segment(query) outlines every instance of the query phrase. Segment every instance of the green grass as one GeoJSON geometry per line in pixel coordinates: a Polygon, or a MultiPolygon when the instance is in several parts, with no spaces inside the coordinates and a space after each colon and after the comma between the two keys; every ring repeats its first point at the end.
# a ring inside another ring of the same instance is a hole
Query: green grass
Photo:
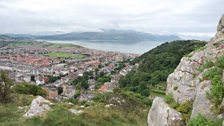
{"type": "Polygon", "coordinates": [[[82,59],[86,57],[85,55],[79,54],[75,54],[63,52],[51,52],[43,55],[48,56],[52,58],[67,58],[78,59],[82,59]]]}
{"type": "Polygon", "coordinates": [[[126,113],[115,108],[105,108],[104,105],[98,104],[100,105],[94,106],[89,106],[91,107],[85,109],[83,113],[79,115],[75,115],[70,112],[64,107],[60,105],[55,105],[57,106],[53,107],[53,111],[50,111],[45,117],[37,118],[33,118],[25,120],[21,125],[24,126],[75,126],[125,126],[146,126],[147,124],[146,120],[147,118],[147,111],[139,113],[134,112],[128,113],[126,113]]]}
{"type": "Polygon", "coordinates": [[[18,46],[30,46],[35,45],[33,46],[38,46],[46,48],[46,47],[51,48],[79,48],[82,46],[71,44],[67,44],[57,43],[53,43],[42,41],[14,41],[16,42],[9,43],[9,46],[17,47],[18,46]]]}
{"type": "Polygon", "coordinates": [[[64,101],[65,102],[59,103],[55,102],[53,106],[51,106],[52,109],[47,114],[40,117],[28,118],[24,118],[25,110],[19,112],[18,106],[25,106],[29,105],[34,97],[30,95],[13,94],[13,98],[14,97],[13,101],[5,105],[0,104],[0,126],[58,126],[147,126],[147,116],[149,107],[142,105],[144,101],[140,102],[137,97],[143,97],[141,96],[133,95],[133,93],[124,92],[120,98],[124,98],[127,103],[120,105],[118,104],[114,107],[106,108],[105,106],[110,100],[108,99],[115,97],[119,97],[119,95],[110,93],[103,96],[101,95],[100,99],[106,98],[106,101],[101,102],[96,100],[92,102],[80,102],[76,101],[73,105],[68,105],[68,102],[64,101]],[[85,112],[79,115],[76,115],[68,111],[71,108],[81,109],[85,112]],[[89,106],[85,108],[80,108],[80,105],[89,106]]]}
{"type": "Polygon", "coordinates": [[[165,95],[165,91],[164,90],[154,89],[149,90],[151,91],[150,94],[152,96],[156,96],[163,97],[165,95]]]}
{"type": "Polygon", "coordinates": [[[210,80],[212,84],[211,87],[210,92],[207,92],[207,96],[210,101],[214,103],[214,107],[211,109],[215,112],[219,114],[220,113],[222,113],[220,109],[220,105],[224,97],[224,83],[222,81],[222,76],[224,68],[224,56],[221,56],[220,58],[219,56],[215,62],[210,61],[206,61],[203,65],[200,66],[198,70],[201,72],[202,72],[206,69],[208,70],[203,73],[203,78],[200,79],[201,81],[206,80],[210,80]]]}
{"type": "Polygon", "coordinates": [[[52,48],[71,48],[72,47],[79,48],[80,46],[72,44],[68,44],[54,43],[46,43],[48,42],[44,43],[47,44],[44,46],[52,48]]]}
{"type": "Polygon", "coordinates": [[[224,120],[220,119],[216,120],[211,120],[207,119],[201,115],[198,115],[198,116],[192,119],[188,122],[188,126],[222,126],[222,121],[224,120]]]}

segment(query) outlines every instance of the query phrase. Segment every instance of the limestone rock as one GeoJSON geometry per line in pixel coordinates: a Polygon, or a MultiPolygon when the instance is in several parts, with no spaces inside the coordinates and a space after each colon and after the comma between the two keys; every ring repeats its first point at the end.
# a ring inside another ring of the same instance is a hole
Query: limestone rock
{"type": "Polygon", "coordinates": [[[66,84],[62,85],[63,91],[61,95],[59,95],[63,98],[61,99],[68,99],[72,98],[75,94],[75,90],[74,86],[70,85],[64,85],[66,84]]]}
{"type": "Polygon", "coordinates": [[[191,57],[183,57],[180,63],[172,74],[169,75],[167,79],[167,89],[166,93],[168,94],[172,94],[176,102],[181,103],[182,103],[188,100],[194,100],[196,87],[199,83],[199,80],[195,78],[197,74],[198,75],[199,75],[199,71],[197,70],[201,64],[203,64],[205,60],[205,54],[202,49],[202,51],[192,53],[193,56],[191,57]]]}
{"type": "Polygon", "coordinates": [[[196,95],[195,100],[193,104],[193,108],[192,112],[191,117],[192,118],[196,117],[199,113],[200,114],[207,118],[215,118],[216,116],[217,115],[213,112],[212,111],[212,107],[213,105],[209,99],[208,99],[206,94],[210,91],[211,83],[211,81],[207,80],[208,81],[204,81],[200,83],[198,87],[196,93],[197,91],[196,95]]]}
{"type": "Polygon", "coordinates": [[[30,108],[26,113],[24,116],[26,117],[30,117],[39,116],[43,114],[49,110],[51,109],[50,106],[52,103],[48,100],[47,100],[40,96],[36,96],[38,97],[34,99],[33,100],[31,104],[30,108]]]}
{"type": "Polygon", "coordinates": [[[181,113],[180,113],[173,109],[169,107],[169,105],[162,99],[164,98],[156,97],[154,100],[151,108],[148,115],[148,126],[183,126],[183,122],[182,120],[181,113]]]}
{"type": "Polygon", "coordinates": [[[217,31],[221,31],[224,32],[224,31],[222,31],[224,28],[224,14],[220,20],[219,24],[217,28],[217,31]]]}
{"type": "Polygon", "coordinates": [[[84,112],[83,110],[70,109],[69,110],[70,112],[76,115],[78,115],[84,112]]]}

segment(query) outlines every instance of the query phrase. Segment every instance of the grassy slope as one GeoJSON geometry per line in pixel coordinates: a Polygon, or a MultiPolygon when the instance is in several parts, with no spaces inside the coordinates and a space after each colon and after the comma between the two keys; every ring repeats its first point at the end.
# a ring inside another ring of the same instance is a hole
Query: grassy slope
{"type": "Polygon", "coordinates": [[[25,110],[19,111],[18,106],[25,106],[30,105],[31,101],[34,97],[26,95],[21,95],[16,94],[14,100],[6,105],[0,104],[0,125],[3,126],[18,126],[16,125],[25,126],[82,126],[146,126],[147,124],[146,120],[149,107],[143,105],[138,101],[136,99],[133,95],[129,94],[129,96],[121,96],[117,94],[112,93],[108,94],[102,94],[93,102],[74,102],[74,105],[68,105],[68,101],[61,103],[56,103],[52,106],[52,110],[44,116],[27,119],[23,117],[26,111],[25,110]],[[119,97],[117,96],[125,98],[126,103],[122,105],[117,105],[117,107],[106,108],[105,105],[108,104],[110,98],[115,97],[119,97]],[[79,115],[75,115],[67,110],[71,108],[81,109],[79,105],[89,106],[83,109],[85,112],[79,115]]]}

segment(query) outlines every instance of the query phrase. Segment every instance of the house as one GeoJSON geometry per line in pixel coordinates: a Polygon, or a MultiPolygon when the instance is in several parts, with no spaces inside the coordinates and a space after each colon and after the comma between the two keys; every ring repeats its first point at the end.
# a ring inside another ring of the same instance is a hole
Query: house
{"type": "Polygon", "coordinates": [[[99,91],[104,93],[105,92],[112,92],[113,90],[113,86],[114,88],[113,83],[109,82],[105,82],[104,85],[103,85],[98,89],[99,91]]]}

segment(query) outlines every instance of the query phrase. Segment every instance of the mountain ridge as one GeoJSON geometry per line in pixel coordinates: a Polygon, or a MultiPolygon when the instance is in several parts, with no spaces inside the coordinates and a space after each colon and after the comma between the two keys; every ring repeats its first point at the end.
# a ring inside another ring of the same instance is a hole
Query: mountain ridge
{"type": "Polygon", "coordinates": [[[152,34],[141,32],[134,31],[130,30],[104,30],[101,32],[72,32],[64,34],[54,35],[40,36],[36,37],[36,39],[51,40],[74,40],[91,41],[95,41],[99,42],[103,41],[114,42],[130,42],[149,41],[169,41],[178,40],[181,38],[175,35],[162,35],[152,34]]]}

